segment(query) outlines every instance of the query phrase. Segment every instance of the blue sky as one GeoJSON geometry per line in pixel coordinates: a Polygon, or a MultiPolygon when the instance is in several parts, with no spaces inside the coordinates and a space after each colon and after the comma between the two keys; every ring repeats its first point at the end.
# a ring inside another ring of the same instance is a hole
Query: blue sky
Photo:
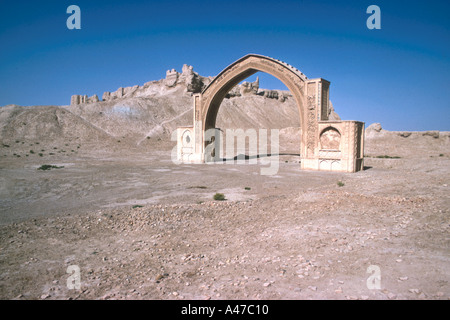
{"type": "MultiPolygon", "coordinates": [[[[193,65],[195,71],[204,76],[214,76],[231,63],[248,53],[256,53],[273,57],[291,64],[311,78],[323,77],[331,82],[330,98],[341,117],[346,120],[360,120],[370,124],[378,121],[387,130],[450,130],[450,94],[448,78],[450,71],[450,1],[424,1],[328,1],[314,0],[281,1],[122,1],[113,0],[103,1],[44,1],[0,1],[0,105],[12,104],[27,105],[68,105],[72,94],[102,95],[103,91],[114,91],[119,87],[130,86],[164,78],[166,70],[174,68],[180,71],[183,64],[193,65]],[[367,7],[373,3],[381,8],[381,30],[370,30],[366,27],[367,7]],[[70,30],[66,28],[67,8],[72,3],[81,8],[81,30],[70,30]]],[[[283,89],[283,85],[275,77],[261,74],[261,88],[283,89]]]]}

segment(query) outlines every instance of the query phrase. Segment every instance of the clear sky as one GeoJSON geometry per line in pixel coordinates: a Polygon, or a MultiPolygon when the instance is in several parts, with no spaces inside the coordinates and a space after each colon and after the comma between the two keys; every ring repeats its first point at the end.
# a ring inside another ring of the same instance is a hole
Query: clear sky
{"type": "MultiPolygon", "coordinates": [[[[289,63],[311,78],[323,77],[331,82],[330,98],[342,119],[364,121],[367,125],[378,121],[387,130],[450,130],[450,94],[448,77],[450,73],[450,0],[409,1],[359,0],[351,1],[313,0],[279,1],[212,1],[183,0],[159,1],[116,0],[100,1],[63,0],[53,1],[0,1],[0,105],[12,104],[25,105],[68,105],[72,94],[102,95],[104,91],[114,91],[119,87],[130,86],[164,78],[166,70],[174,68],[180,72],[183,64],[193,65],[195,71],[204,76],[215,76],[226,66],[248,53],[267,55],[289,63]],[[370,30],[366,27],[367,7],[373,3],[381,8],[381,30],[370,30]],[[67,7],[74,4],[81,8],[81,30],[70,30],[66,27],[67,7]]],[[[262,88],[283,89],[283,85],[274,77],[263,74],[260,84],[262,88]]]]}

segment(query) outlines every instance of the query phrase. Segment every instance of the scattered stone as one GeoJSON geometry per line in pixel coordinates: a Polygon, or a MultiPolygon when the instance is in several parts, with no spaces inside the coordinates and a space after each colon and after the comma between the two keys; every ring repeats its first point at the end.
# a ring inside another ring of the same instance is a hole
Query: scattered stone
{"type": "Polygon", "coordinates": [[[50,297],[50,294],[43,294],[39,297],[43,300],[44,300],[50,297]]]}
{"type": "Polygon", "coordinates": [[[391,292],[390,291],[387,295],[387,297],[391,300],[395,299],[397,296],[397,295],[391,292]]]}

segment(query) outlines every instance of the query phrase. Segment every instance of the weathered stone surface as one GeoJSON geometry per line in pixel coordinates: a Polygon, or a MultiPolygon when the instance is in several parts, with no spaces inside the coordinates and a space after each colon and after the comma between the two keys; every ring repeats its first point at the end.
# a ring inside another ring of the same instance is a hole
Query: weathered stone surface
{"type": "Polygon", "coordinates": [[[263,94],[264,96],[265,97],[274,99],[278,99],[279,97],[278,91],[274,90],[265,90],[263,94]]]}
{"type": "Polygon", "coordinates": [[[164,85],[169,88],[174,87],[178,85],[185,85],[187,92],[197,93],[202,92],[203,88],[211,81],[206,78],[199,76],[198,73],[194,72],[192,66],[184,64],[182,68],[182,73],[178,73],[175,69],[168,70],[166,73],[166,77],[164,80],[164,85]]]}
{"type": "Polygon", "coordinates": [[[71,97],[71,101],[70,105],[76,105],[80,104],[80,96],[78,95],[72,95],[71,97]]]}
{"type": "Polygon", "coordinates": [[[166,71],[166,77],[164,81],[164,84],[168,87],[174,87],[177,83],[179,74],[175,69],[171,69],[166,71]]]}
{"type": "Polygon", "coordinates": [[[122,98],[124,95],[124,89],[121,87],[117,89],[116,92],[112,93],[113,98],[122,98]]]}
{"type": "Polygon", "coordinates": [[[184,84],[186,87],[188,92],[197,93],[201,92],[204,87],[204,84],[202,78],[198,74],[193,71],[193,67],[188,65],[184,64],[182,69],[182,73],[180,77],[180,82],[184,82],[184,84]]]}
{"type": "Polygon", "coordinates": [[[250,94],[257,94],[259,87],[259,79],[258,76],[255,82],[243,82],[240,86],[240,91],[241,95],[250,94]]]}
{"type": "Polygon", "coordinates": [[[107,101],[111,99],[111,93],[109,92],[104,92],[102,98],[103,101],[107,101]]]}
{"type": "Polygon", "coordinates": [[[88,98],[87,101],[87,103],[92,103],[99,102],[99,99],[97,95],[96,94],[94,95],[93,96],[88,98]]]}
{"type": "Polygon", "coordinates": [[[124,96],[129,96],[136,92],[140,86],[136,85],[132,87],[127,87],[123,88],[123,96],[126,97],[124,96]]]}
{"type": "Polygon", "coordinates": [[[87,95],[72,95],[71,98],[71,105],[77,105],[87,103],[89,102],[89,99],[87,95]]]}
{"type": "Polygon", "coordinates": [[[236,86],[232,88],[225,97],[226,98],[239,97],[241,96],[240,87],[241,86],[236,86]]]}
{"type": "Polygon", "coordinates": [[[366,130],[368,131],[372,131],[379,132],[382,130],[382,127],[380,123],[374,123],[369,126],[368,126],[366,130]]]}
{"type": "Polygon", "coordinates": [[[287,92],[284,92],[280,90],[261,89],[259,86],[259,76],[254,82],[244,82],[241,84],[237,85],[230,90],[225,97],[226,98],[240,97],[244,95],[258,95],[263,96],[270,99],[277,99],[281,102],[283,102],[291,95],[287,92]]]}

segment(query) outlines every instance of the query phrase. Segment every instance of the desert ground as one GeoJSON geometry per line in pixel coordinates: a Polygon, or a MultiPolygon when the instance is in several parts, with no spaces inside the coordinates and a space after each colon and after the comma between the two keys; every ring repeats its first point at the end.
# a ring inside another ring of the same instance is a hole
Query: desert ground
{"type": "MultiPolygon", "coordinates": [[[[371,125],[366,131],[364,170],[356,173],[343,173],[300,170],[299,139],[292,124],[288,98],[277,117],[281,143],[278,174],[260,175],[265,162],[238,164],[228,161],[224,164],[175,164],[170,157],[176,142],[170,140],[170,130],[192,118],[190,96],[181,92],[174,104],[172,93],[158,98],[135,98],[79,106],[47,107],[3,107],[0,116],[1,139],[0,162],[0,299],[357,299],[450,299],[449,213],[450,203],[450,132],[393,132],[371,125]],[[80,289],[68,287],[72,274],[66,272],[69,266],[79,266],[80,289]],[[220,202],[213,199],[215,193],[223,193],[226,199],[220,202]],[[44,164],[55,166],[47,170],[37,170],[44,164]],[[145,113],[146,117],[137,117],[135,112],[145,113]],[[171,110],[168,105],[183,106],[171,110]]],[[[256,95],[244,99],[246,104],[267,104],[267,114],[276,100],[256,95]]],[[[238,97],[223,103],[240,110],[238,97]]],[[[261,117],[255,127],[269,127],[261,117]]]]}
{"type": "Polygon", "coordinates": [[[36,169],[51,160],[34,155],[18,158],[5,157],[1,164],[0,298],[5,299],[450,299],[449,222],[449,136],[441,134],[439,138],[417,134],[417,138],[386,134],[380,137],[367,139],[365,170],[357,173],[341,173],[301,171],[297,156],[280,156],[279,174],[267,177],[260,174],[261,164],[174,164],[170,157],[170,142],[159,141],[138,150],[126,149],[126,153],[78,149],[76,154],[57,153],[50,164],[62,167],[44,171],[36,169]],[[80,266],[81,290],[68,289],[66,269],[71,265],[80,266]],[[369,289],[367,268],[374,265],[379,267],[381,280],[379,289],[369,289]],[[216,191],[225,194],[226,201],[213,201],[216,191]],[[396,156],[401,158],[376,158],[381,155],[396,156]]]}

